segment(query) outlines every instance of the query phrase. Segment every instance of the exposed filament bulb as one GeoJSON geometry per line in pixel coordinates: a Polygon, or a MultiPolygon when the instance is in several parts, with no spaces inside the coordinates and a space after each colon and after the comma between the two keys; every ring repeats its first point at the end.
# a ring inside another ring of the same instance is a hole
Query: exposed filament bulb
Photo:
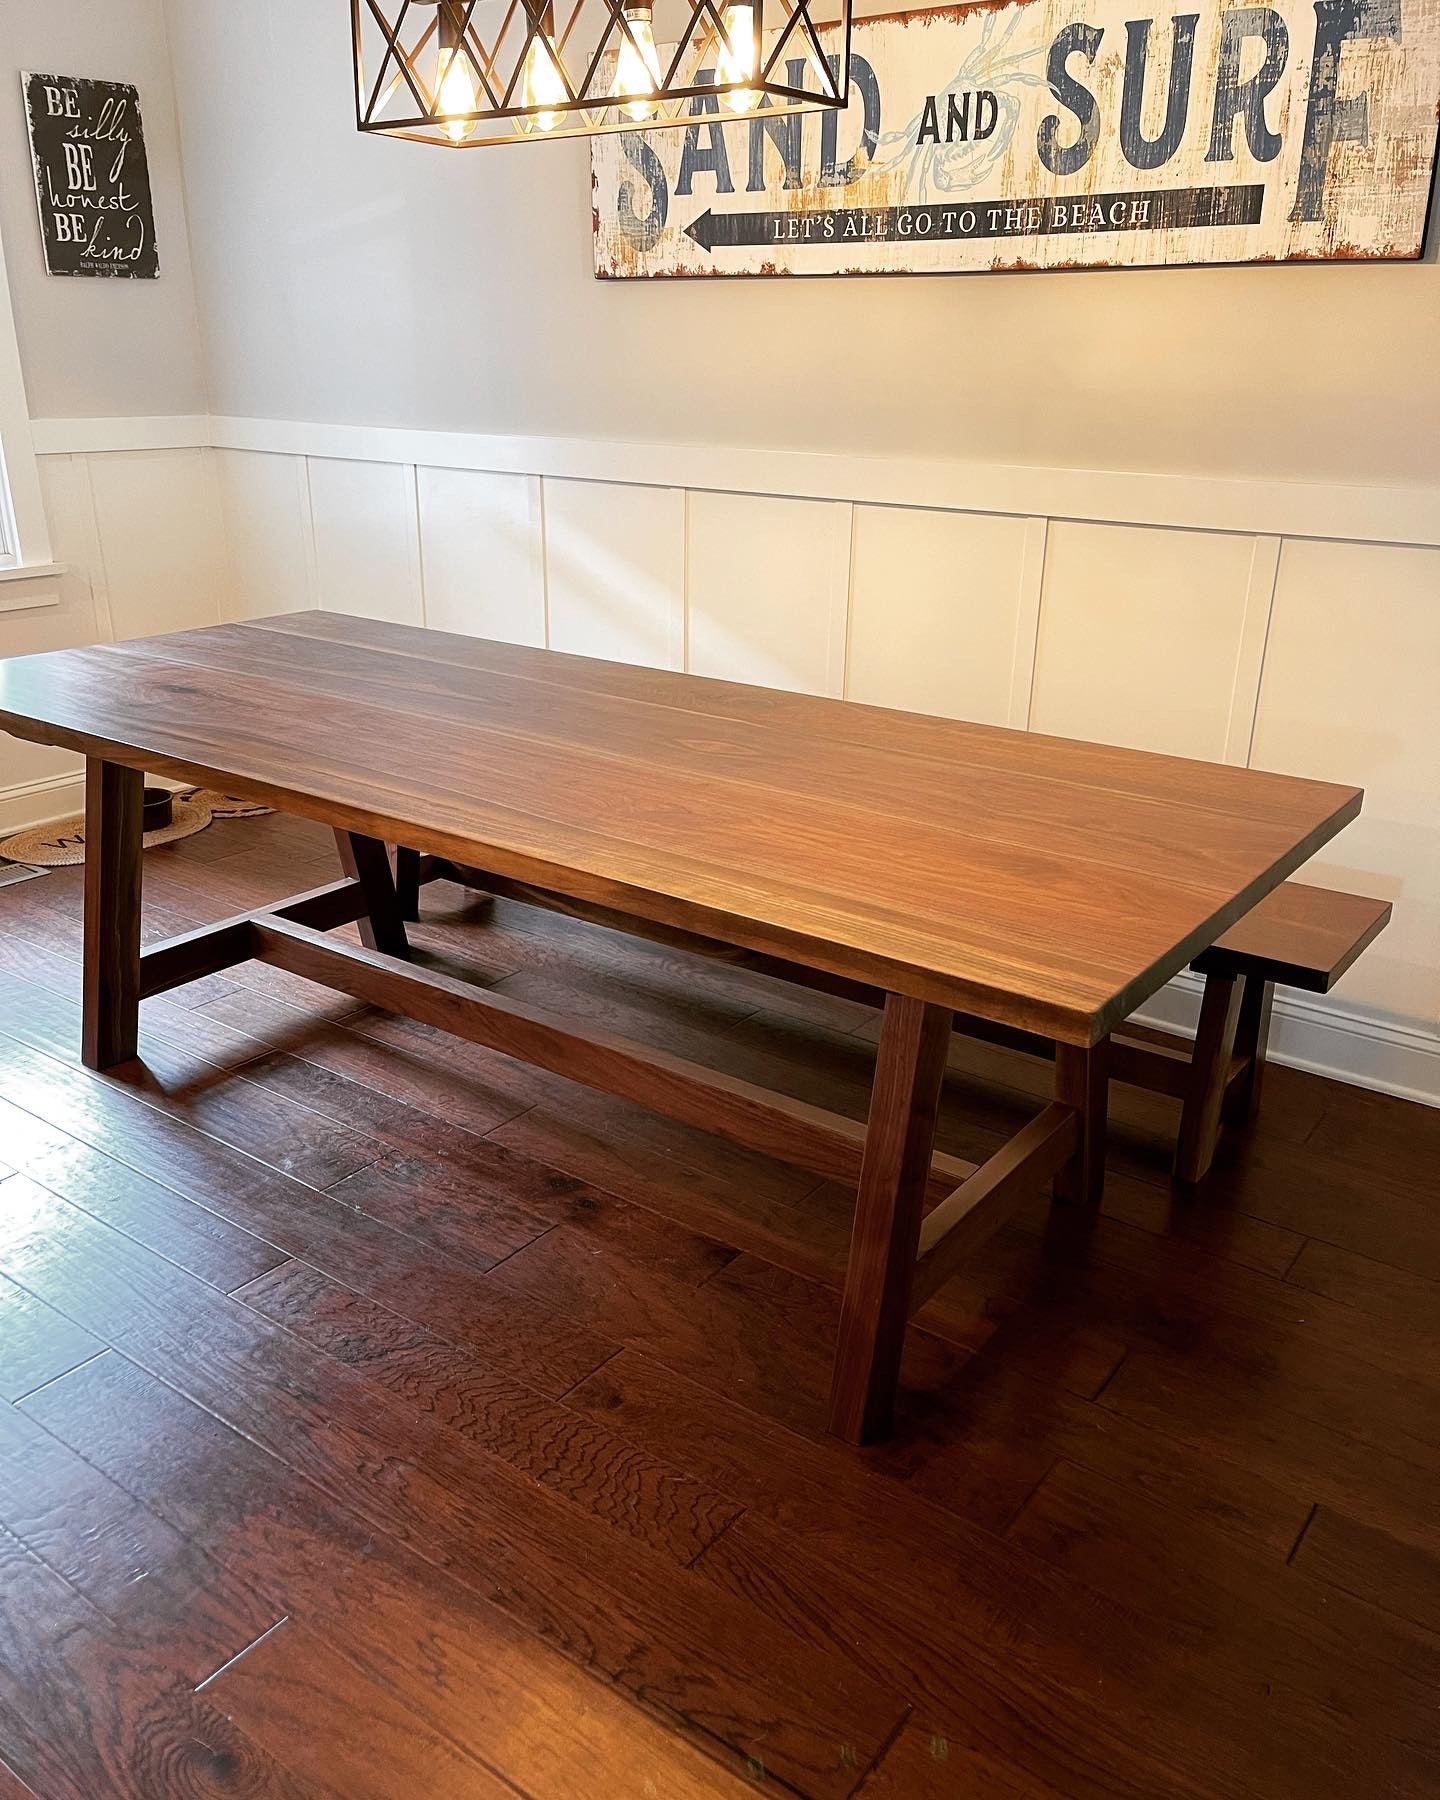
{"type": "Polygon", "coordinates": [[[463,29],[450,0],[442,0],[438,17],[438,59],[436,68],[435,113],[453,143],[459,144],[472,135],[476,128],[476,121],[466,116],[478,110],[478,90],[469,55],[463,46],[463,29]]]}
{"type": "MultiPolygon", "coordinates": [[[[754,10],[750,4],[730,4],[724,10],[717,57],[716,83],[720,85],[754,78],[758,58],[754,27],[754,10]]],[[[757,97],[754,89],[740,87],[722,95],[722,104],[732,112],[743,113],[754,109],[757,97]]]]}
{"type": "MultiPolygon", "coordinates": [[[[661,74],[658,50],[654,38],[651,6],[625,6],[624,17],[629,27],[629,35],[623,35],[618,55],[614,92],[616,96],[653,93],[661,84],[661,74]]],[[[634,101],[622,109],[631,120],[642,122],[655,114],[656,106],[650,101],[634,101]]]]}
{"type": "Polygon", "coordinates": [[[533,125],[540,131],[551,131],[559,121],[560,113],[547,109],[569,98],[565,81],[560,69],[552,39],[541,29],[533,38],[527,51],[523,79],[523,101],[527,110],[533,112],[533,125]]]}

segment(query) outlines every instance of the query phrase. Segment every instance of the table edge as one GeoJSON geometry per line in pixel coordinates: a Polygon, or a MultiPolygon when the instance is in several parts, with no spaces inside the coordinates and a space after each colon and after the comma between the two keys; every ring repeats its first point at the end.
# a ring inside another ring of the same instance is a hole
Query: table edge
{"type": "Polygon", "coordinates": [[[1362,809],[1364,790],[1328,783],[1346,798],[1301,841],[1157,961],[1089,1010],[958,977],[713,907],[437,828],[423,828],[401,817],[251,777],[196,759],[182,758],[0,709],[0,729],[22,739],[218,788],[280,810],[478,867],[488,864],[498,874],[737,945],[1035,1033],[1070,1045],[1089,1046],[1101,1040],[1347,825],[1362,809]]]}

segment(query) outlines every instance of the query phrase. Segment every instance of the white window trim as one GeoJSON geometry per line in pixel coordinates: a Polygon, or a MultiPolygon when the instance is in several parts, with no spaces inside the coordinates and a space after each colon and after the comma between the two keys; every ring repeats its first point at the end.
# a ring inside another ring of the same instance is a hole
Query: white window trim
{"type": "Polygon", "coordinates": [[[27,603],[9,584],[57,575],[36,458],[3,245],[0,240],[0,522],[4,528],[5,552],[0,558],[0,611],[27,603]]]}

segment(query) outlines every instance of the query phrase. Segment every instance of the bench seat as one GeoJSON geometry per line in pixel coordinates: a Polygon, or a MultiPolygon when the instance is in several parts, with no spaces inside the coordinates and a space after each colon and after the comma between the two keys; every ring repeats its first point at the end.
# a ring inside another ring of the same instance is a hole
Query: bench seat
{"type": "Polygon", "coordinates": [[[1390,902],[1290,881],[1275,889],[1191,965],[1197,973],[1248,976],[1258,974],[1277,983],[1312,992],[1327,993],[1390,921],[1392,907],[1390,902]]]}

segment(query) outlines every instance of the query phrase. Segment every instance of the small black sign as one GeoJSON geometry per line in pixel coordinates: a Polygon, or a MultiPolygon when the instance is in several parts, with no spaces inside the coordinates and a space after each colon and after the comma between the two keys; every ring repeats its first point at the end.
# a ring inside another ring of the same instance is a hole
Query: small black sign
{"type": "Polygon", "coordinates": [[[24,83],[41,224],[48,270],[50,274],[150,278],[159,274],[151,189],[137,90],[129,84],[40,74],[24,74],[24,83]]]}

